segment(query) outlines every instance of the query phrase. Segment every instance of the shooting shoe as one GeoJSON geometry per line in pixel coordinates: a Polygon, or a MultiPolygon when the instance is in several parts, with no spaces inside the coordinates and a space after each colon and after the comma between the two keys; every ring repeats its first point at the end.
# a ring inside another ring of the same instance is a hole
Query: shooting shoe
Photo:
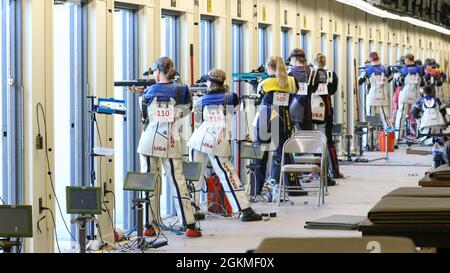
{"type": "Polygon", "coordinates": [[[153,226],[148,226],[150,227],[145,228],[143,232],[144,237],[151,237],[156,235],[156,232],[153,226]]]}
{"type": "Polygon", "coordinates": [[[330,186],[335,186],[336,185],[336,181],[334,179],[328,178],[327,181],[327,185],[330,186]]]}
{"type": "Polygon", "coordinates": [[[241,221],[243,222],[260,221],[262,220],[262,216],[254,211],[253,210],[252,208],[248,208],[244,210],[243,209],[242,214],[241,221]]]}
{"type": "Polygon", "coordinates": [[[203,236],[202,235],[201,231],[200,230],[196,228],[194,229],[188,229],[190,228],[186,229],[185,235],[188,237],[194,238],[199,237],[203,236]]]}

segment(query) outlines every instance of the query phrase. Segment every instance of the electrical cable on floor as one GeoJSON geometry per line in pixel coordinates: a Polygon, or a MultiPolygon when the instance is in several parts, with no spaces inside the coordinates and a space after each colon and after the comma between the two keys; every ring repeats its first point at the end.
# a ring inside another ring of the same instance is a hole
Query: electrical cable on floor
{"type": "MultiPolygon", "coordinates": [[[[164,222],[160,217],[154,217],[154,223],[159,229],[163,229],[167,231],[169,231],[175,234],[176,235],[181,235],[184,233],[180,231],[167,226],[164,222]]],[[[151,211],[152,215],[155,215],[153,209],[153,208],[150,203],[149,206],[149,207],[151,211]]]]}
{"type": "MultiPolygon", "coordinates": [[[[166,226],[161,218],[161,216],[160,214],[156,215],[154,213],[151,204],[149,204],[152,214],[154,218],[154,221],[158,227],[171,232],[177,235],[179,235],[183,234],[183,233],[177,230],[175,230],[166,226]]],[[[155,199],[159,200],[160,196],[159,195],[157,196],[155,195],[154,197],[155,199]]],[[[159,201],[157,203],[157,205],[159,205],[159,201]]]]}
{"type": "Polygon", "coordinates": [[[166,230],[164,231],[168,231],[175,234],[176,235],[181,235],[184,233],[179,230],[174,229],[169,227],[163,223],[157,223],[159,222],[155,223],[155,225],[161,229],[166,230]]]}
{"type": "MultiPolygon", "coordinates": [[[[38,135],[41,136],[41,131],[39,115],[39,110],[41,110],[44,126],[44,144],[45,154],[47,165],[48,174],[53,193],[56,201],[59,212],[65,227],[70,236],[74,242],[78,242],[77,241],[69,229],[64,217],[60,204],[59,199],[57,196],[53,181],[51,167],[49,157],[48,142],[47,125],[45,112],[42,104],[39,102],[36,106],[36,115],[38,130],[38,135]]],[[[56,232],[56,224],[55,226],[55,234],[56,232]]]]}
{"type": "Polygon", "coordinates": [[[6,205],[6,203],[2,197],[0,195],[0,201],[2,201],[3,205],[6,205]]]}
{"type": "Polygon", "coordinates": [[[165,235],[160,229],[157,234],[156,238],[150,241],[147,241],[145,237],[138,237],[135,239],[127,243],[123,244],[123,245],[120,249],[121,252],[136,251],[140,251],[144,253],[145,251],[149,249],[154,248],[154,244],[158,241],[161,235],[166,239],[166,242],[168,242],[168,238],[165,235]]]}

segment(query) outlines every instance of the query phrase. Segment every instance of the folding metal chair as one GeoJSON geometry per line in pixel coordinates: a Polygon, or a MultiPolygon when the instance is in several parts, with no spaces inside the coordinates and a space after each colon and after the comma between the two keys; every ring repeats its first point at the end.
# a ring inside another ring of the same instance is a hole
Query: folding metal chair
{"type": "MultiPolygon", "coordinates": [[[[326,146],[327,142],[327,139],[325,135],[320,131],[316,130],[313,130],[309,131],[300,131],[295,133],[292,137],[292,138],[303,137],[312,137],[321,140],[326,146]]],[[[295,164],[296,163],[316,163],[316,164],[320,163],[319,158],[320,160],[320,157],[302,156],[293,156],[295,164]]]]}
{"type": "Polygon", "coordinates": [[[293,134],[292,137],[294,138],[300,136],[310,136],[315,137],[321,140],[322,140],[322,142],[326,144],[327,143],[327,139],[325,135],[321,131],[317,130],[305,130],[303,131],[299,131],[293,134]]]}
{"type": "MultiPolygon", "coordinates": [[[[325,173],[329,174],[329,167],[332,166],[331,157],[330,157],[328,148],[327,143],[327,139],[325,134],[318,130],[304,130],[306,131],[301,131],[297,132],[292,136],[293,138],[302,137],[313,137],[321,140],[323,144],[327,147],[326,152],[326,160],[324,160],[328,163],[323,167],[327,168],[325,169],[325,173]]],[[[306,156],[305,155],[299,156],[295,156],[294,154],[293,159],[294,163],[306,164],[310,163],[311,164],[320,164],[320,160],[321,160],[320,156],[310,156],[312,155],[306,156]]],[[[328,192],[328,183],[325,183],[325,190],[327,194],[328,192]]]]}
{"type": "Polygon", "coordinates": [[[306,190],[297,186],[285,186],[285,173],[319,173],[320,177],[318,191],[318,206],[320,206],[320,202],[324,203],[325,190],[324,186],[326,183],[326,145],[319,139],[307,136],[292,138],[287,140],[283,146],[281,163],[280,186],[278,205],[279,207],[282,195],[286,201],[286,192],[307,192],[310,190],[306,190]],[[320,164],[285,164],[285,154],[292,154],[294,153],[320,154],[320,164]]]}

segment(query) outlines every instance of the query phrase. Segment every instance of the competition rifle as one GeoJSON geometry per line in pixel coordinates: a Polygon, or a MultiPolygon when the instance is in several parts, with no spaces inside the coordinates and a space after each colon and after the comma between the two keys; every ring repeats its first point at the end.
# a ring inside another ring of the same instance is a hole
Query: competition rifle
{"type": "MultiPolygon", "coordinates": [[[[134,86],[139,87],[143,87],[145,88],[153,85],[157,83],[156,82],[154,79],[137,79],[139,80],[134,80],[116,81],[114,82],[114,86],[117,87],[130,87],[134,86]]],[[[149,70],[144,73],[143,74],[144,77],[147,77],[153,73],[149,70]]]]}
{"type": "MultiPolygon", "coordinates": [[[[133,80],[115,81],[113,86],[118,87],[130,87],[134,86],[139,87],[143,87],[145,88],[153,85],[157,82],[153,79],[139,79],[137,80],[133,80]]],[[[172,81],[176,83],[180,83],[180,76],[177,71],[175,76],[173,77],[172,81]]],[[[147,77],[153,74],[151,71],[148,71],[142,74],[144,75],[142,76],[147,77]]]]}
{"type": "Polygon", "coordinates": [[[253,70],[249,73],[233,73],[231,78],[235,79],[234,82],[245,82],[249,83],[252,87],[254,92],[256,92],[258,86],[261,80],[263,80],[267,78],[269,78],[269,76],[265,71],[265,65],[262,65],[257,68],[253,70]]]}

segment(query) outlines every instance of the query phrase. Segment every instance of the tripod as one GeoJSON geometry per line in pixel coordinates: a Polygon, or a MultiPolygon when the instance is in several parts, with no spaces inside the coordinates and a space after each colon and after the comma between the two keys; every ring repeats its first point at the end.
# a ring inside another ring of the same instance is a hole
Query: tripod
{"type": "Polygon", "coordinates": [[[345,161],[349,162],[353,162],[351,151],[351,141],[353,138],[353,136],[351,135],[345,135],[346,143],[346,159],[345,161]]]}
{"type": "Polygon", "coordinates": [[[385,157],[383,157],[375,159],[370,160],[371,162],[380,160],[384,160],[388,161],[389,159],[389,138],[388,140],[389,133],[394,132],[394,130],[390,129],[386,129],[385,131],[384,129],[385,139],[385,157]]]}
{"type": "MultiPolygon", "coordinates": [[[[133,205],[132,209],[134,209],[136,214],[137,225],[136,230],[137,228],[137,237],[136,242],[137,242],[136,246],[139,250],[143,251],[150,248],[158,248],[167,245],[168,241],[163,241],[157,242],[158,237],[154,240],[152,242],[148,242],[144,236],[144,215],[143,217],[144,211],[144,205],[148,207],[151,206],[149,193],[147,192],[144,198],[136,198],[132,200],[133,205]]],[[[148,217],[148,212],[146,216],[148,217]]]]}
{"type": "Polygon", "coordinates": [[[362,158],[363,154],[363,136],[367,134],[368,132],[364,130],[366,129],[367,131],[369,127],[367,122],[359,122],[355,127],[355,136],[356,134],[358,138],[359,156],[356,160],[355,158],[355,162],[366,163],[368,162],[368,160],[364,158],[362,158]]]}
{"type": "Polygon", "coordinates": [[[79,236],[80,253],[84,254],[85,252],[86,254],[86,224],[90,222],[92,222],[96,219],[92,216],[80,216],[76,218],[71,220],[72,225],[73,224],[77,223],[78,226],[79,236]]]}
{"type": "MultiPolygon", "coordinates": [[[[150,233],[150,227],[151,227],[149,218],[150,204],[150,196],[149,192],[145,192],[145,199],[143,199],[148,201],[146,202],[145,203],[145,209],[146,213],[145,218],[145,230],[143,231],[143,235],[148,236],[150,233]]],[[[139,219],[138,217],[137,219],[139,219]]],[[[142,227],[141,228],[142,230],[142,227]]],[[[139,231],[138,232],[139,234],[139,231]]]]}

